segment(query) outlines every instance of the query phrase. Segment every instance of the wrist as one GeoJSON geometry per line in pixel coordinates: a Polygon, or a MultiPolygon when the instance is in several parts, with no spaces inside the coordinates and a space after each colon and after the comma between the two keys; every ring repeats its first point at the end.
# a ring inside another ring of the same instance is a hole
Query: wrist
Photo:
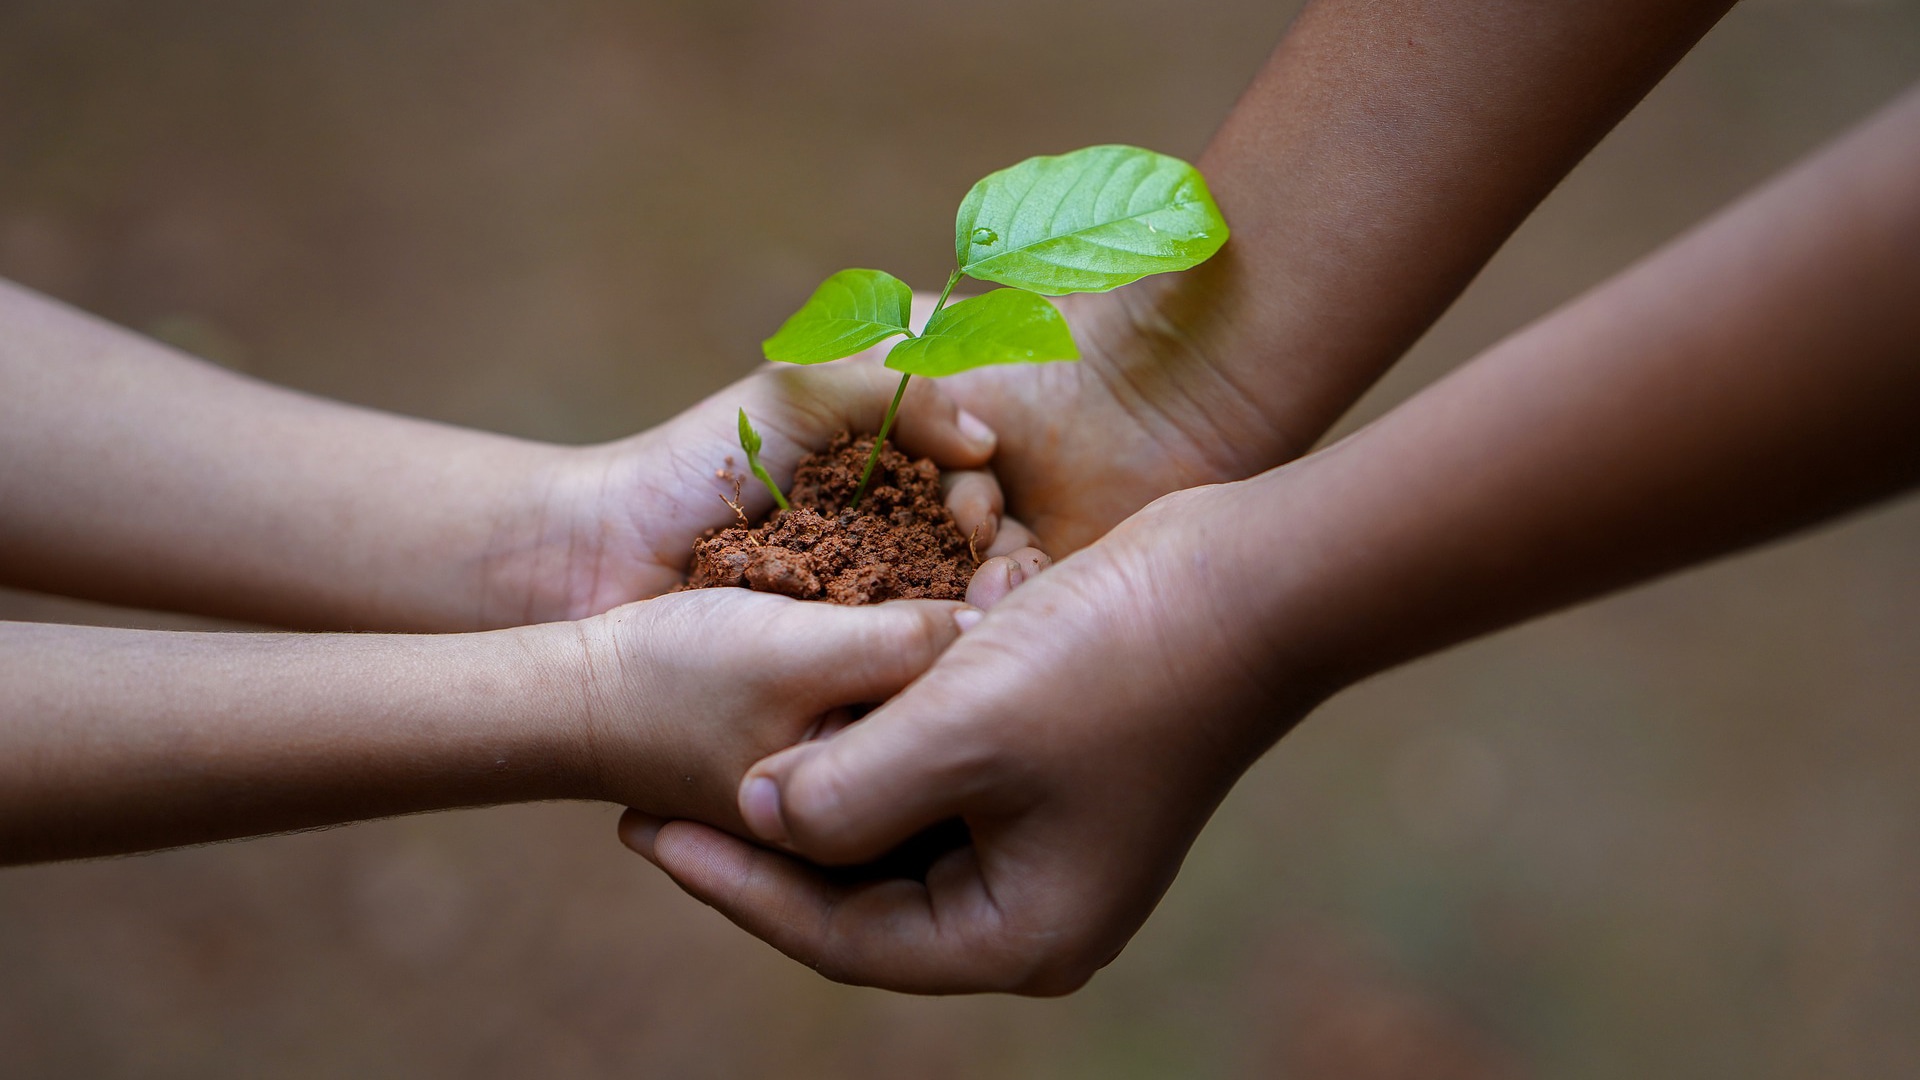
{"type": "MultiPolygon", "coordinates": [[[[1161,564],[1139,576],[1162,583],[1153,591],[1191,609],[1176,619],[1190,639],[1190,656],[1207,659],[1209,679],[1245,686],[1249,717],[1278,717],[1284,726],[1370,673],[1346,644],[1355,639],[1343,616],[1345,578],[1338,551],[1328,555],[1317,544],[1315,515],[1320,510],[1288,481],[1311,466],[1304,461],[1245,480],[1176,492],[1157,501],[1141,513],[1172,524],[1178,533],[1154,527],[1149,551],[1161,564]]],[[[1285,732],[1285,726],[1262,735],[1267,743],[1285,732]]]]}
{"type": "Polygon", "coordinates": [[[466,692],[461,759],[453,770],[482,778],[483,788],[472,793],[478,802],[515,802],[554,799],[601,799],[605,788],[594,716],[606,703],[598,695],[596,673],[608,670],[614,659],[595,627],[598,620],[556,622],[440,638],[457,652],[447,662],[466,692]]]}
{"type": "Polygon", "coordinates": [[[1376,468],[1359,443],[1344,443],[1233,486],[1237,497],[1209,532],[1219,538],[1225,576],[1238,583],[1233,601],[1249,611],[1244,640],[1276,661],[1276,666],[1318,702],[1378,673],[1461,639],[1445,583],[1459,538],[1435,534],[1418,492],[1409,491],[1389,472],[1376,468]]]}
{"type": "Polygon", "coordinates": [[[1326,328],[1312,326],[1308,311],[1279,308],[1255,295],[1246,280],[1250,273],[1231,243],[1211,261],[1185,273],[1148,278],[1109,294],[1076,298],[1072,310],[1088,363],[1110,395],[1191,465],[1196,484],[1242,480],[1305,455],[1389,362],[1338,362],[1326,328]],[[1297,347],[1302,341],[1315,345],[1311,354],[1297,347]]]}
{"type": "Polygon", "coordinates": [[[606,531],[617,524],[598,520],[615,461],[603,448],[528,444],[524,453],[495,476],[491,492],[482,496],[481,519],[488,523],[472,556],[475,586],[473,630],[571,621],[595,614],[634,596],[600,596],[607,584],[602,553],[606,531]]]}

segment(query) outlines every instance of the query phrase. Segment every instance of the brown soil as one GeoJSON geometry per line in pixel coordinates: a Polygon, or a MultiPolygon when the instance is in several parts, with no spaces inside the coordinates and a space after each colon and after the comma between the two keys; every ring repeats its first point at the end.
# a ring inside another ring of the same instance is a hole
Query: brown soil
{"type": "Polygon", "coordinates": [[[888,444],[884,446],[871,483],[857,511],[846,511],[873,443],[872,436],[855,437],[843,431],[823,453],[810,455],[799,464],[789,497],[791,507],[753,528],[735,525],[696,542],[687,588],[735,586],[848,605],[869,604],[895,599],[962,599],[978,560],[943,502],[939,469],[928,459],[911,460],[888,444]]]}

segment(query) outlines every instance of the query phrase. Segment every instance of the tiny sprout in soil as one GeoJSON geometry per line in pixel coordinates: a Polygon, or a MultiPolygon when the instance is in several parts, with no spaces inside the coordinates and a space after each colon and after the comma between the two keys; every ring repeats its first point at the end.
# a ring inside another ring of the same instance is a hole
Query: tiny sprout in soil
{"type": "Polygon", "coordinates": [[[753,428],[745,411],[741,408],[738,414],[738,431],[740,444],[745,454],[750,471],[767,488],[779,509],[784,510],[790,509],[788,501],[775,481],[760,462],[758,456],[763,444],[760,436],[753,428]]]}

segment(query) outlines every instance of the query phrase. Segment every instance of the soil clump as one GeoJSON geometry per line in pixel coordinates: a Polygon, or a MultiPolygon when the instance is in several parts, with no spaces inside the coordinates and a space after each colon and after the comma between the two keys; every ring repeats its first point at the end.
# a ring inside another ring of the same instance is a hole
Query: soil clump
{"type": "Polygon", "coordinates": [[[874,440],[841,432],[823,453],[810,454],[799,463],[789,496],[790,510],[777,510],[764,524],[721,529],[696,542],[687,588],[740,587],[847,605],[873,604],[895,599],[962,600],[978,561],[967,536],[961,532],[944,503],[939,469],[928,459],[910,459],[889,444],[884,444],[869,487],[857,511],[847,511],[874,440]]]}

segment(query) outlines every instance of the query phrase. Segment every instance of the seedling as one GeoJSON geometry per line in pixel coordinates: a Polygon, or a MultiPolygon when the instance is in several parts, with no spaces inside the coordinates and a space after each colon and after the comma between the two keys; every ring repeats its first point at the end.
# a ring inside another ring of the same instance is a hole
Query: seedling
{"type": "Polygon", "coordinates": [[[764,484],[780,510],[789,510],[789,504],[776,482],[759,462],[758,455],[762,447],[762,439],[751,425],[745,410],[741,408],[738,415],[738,431],[740,443],[745,453],[750,472],[764,484]]]}
{"type": "MultiPolygon", "coordinates": [[[[1103,144],[1056,156],[1036,156],[985,177],[973,186],[960,205],[955,224],[955,265],[924,328],[917,336],[908,328],[912,291],[902,280],[876,269],[848,269],[832,274],[762,347],[767,360],[810,365],[849,356],[896,335],[905,336],[890,349],[884,366],[903,373],[848,509],[858,508],[912,375],[939,377],[996,364],[1076,360],[1080,357],[1067,323],[1046,296],[1107,291],[1152,274],[1188,269],[1211,257],[1228,238],[1228,229],[1198,170],[1177,158],[1130,146],[1103,144]],[[1007,286],[946,306],[962,276],[1007,286]]],[[[785,508],[785,500],[756,459],[759,443],[742,410],[740,436],[751,467],[785,508]]]]}

